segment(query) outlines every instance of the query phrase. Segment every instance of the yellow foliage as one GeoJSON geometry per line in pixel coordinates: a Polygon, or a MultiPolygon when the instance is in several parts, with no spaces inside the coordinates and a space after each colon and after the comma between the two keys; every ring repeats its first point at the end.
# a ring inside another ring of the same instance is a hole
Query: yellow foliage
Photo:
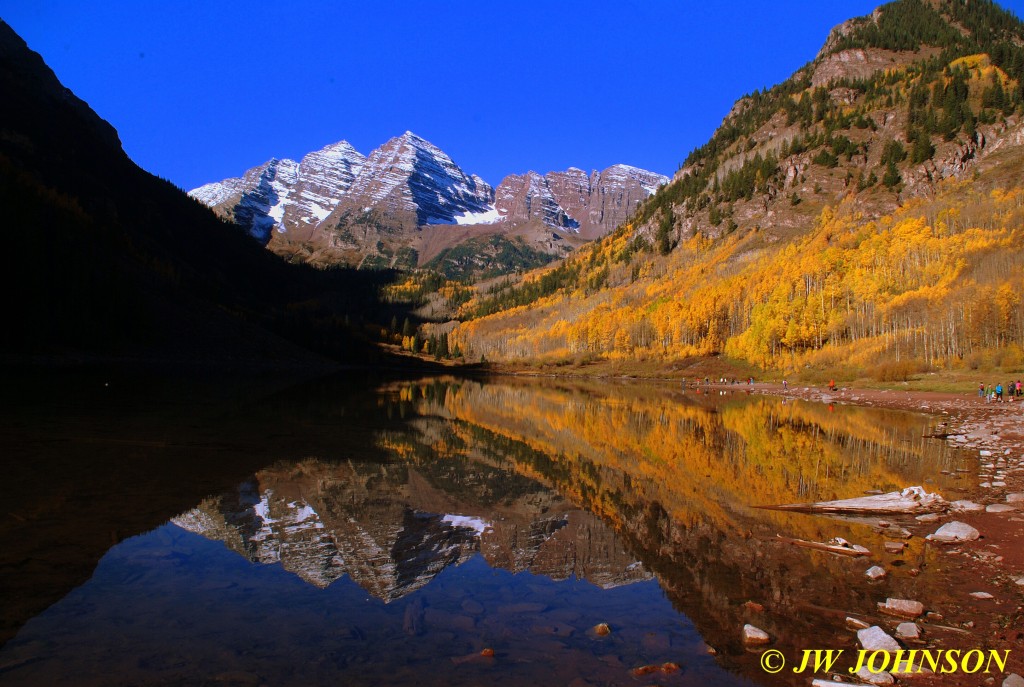
{"type": "MultiPolygon", "coordinates": [[[[584,505],[617,527],[631,510],[622,500],[660,504],[674,521],[686,525],[711,521],[722,531],[743,531],[741,514],[747,506],[841,498],[877,488],[894,489],[930,478],[940,487],[955,484],[939,472],[957,461],[953,451],[942,447],[929,452],[919,419],[904,413],[848,408],[839,414],[820,404],[786,403],[777,398],[735,394],[721,400],[701,395],[651,394],[639,387],[623,387],[610,393],[600,388],[545,387],[537,384],[463,382],[449,387],[445,393],[431,397],[424,393],[405,393],[403,398],[424,397],[416,411],[422,416],[443,418],[453,437],[429,434],[423,439],[444,456],[500,455],[503,463],[520,474],[553,485],[568,499],[584,505]],[[489,443],[501,448],[497,453],[486,447],[489,443]]],[[[765,511],[763,516],[794,536],[820,537],[818,521],[789,513],[765,511]]]]}
{"type": "MultiPolygon", "coordinates": [[[[751,248],[753,234],[735,234],[713,241],[697,234],[666,258],[643,253],[633,256],[638,265],[615,264],[604,289],[560,291],[533,303],[462,324],[452,333],[463,350],[492,359],[537,359],[555,353],[676,360],[689,356],[722,353],[766,367],[783,368],[825,359],[816,352],[835,349],[867,366],[880,356],[920,360],[926,365],[949,364],[979,351],[1024,344],[1024,309],[1020,296],[1024,280],[1024,190],[1016,188],[977,193],[964,184],[949,183],[936,198],[910,201],[890,216],[867,222],[848,207],[825,208],[808,234],[786,246],[751,248]]],[[[585,265],[595,255],[615,256],[629,237],[625,231],[579,255],[585,265]]]]}

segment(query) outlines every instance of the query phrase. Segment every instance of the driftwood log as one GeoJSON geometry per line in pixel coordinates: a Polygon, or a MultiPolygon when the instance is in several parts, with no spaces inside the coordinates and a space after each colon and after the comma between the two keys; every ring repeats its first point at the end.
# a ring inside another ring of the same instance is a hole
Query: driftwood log
{"type": "Polygon", "coordinates": [[[938,494],[929,494],[921,486],[907,488],[902,491],[840,500],[809,503],[757,506],[764,509],[812,513],[835,514],[919,514],[947,511],[950,504],[938,494]]]}
{"type": "Polygon", "coordinates": [[[833,543],[829,543],[817,542],[786,537],[777,533],[777,538],[783,542],[795,545],[801,547],[824,551],[835,554],[854,557],[870,555],[870,551],[864,547],[857,545],[853,545],[843,540],[833,543]]]}

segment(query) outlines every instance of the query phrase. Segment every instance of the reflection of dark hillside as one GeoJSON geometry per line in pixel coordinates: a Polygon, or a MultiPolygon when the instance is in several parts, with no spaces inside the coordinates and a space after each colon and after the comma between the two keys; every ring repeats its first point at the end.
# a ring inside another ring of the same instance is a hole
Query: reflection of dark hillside
{"type": "MultiPolygon", "coordinates": [[[[381,382],[366,372],[308,381],[273,375],[210,375],[203,379],[160,376],[133,370],[26,370],[8,371],[0,391],[0,442],[3,446],[5,471],[0,490],[5,506],[0,522],[0,599],[0,643],[8,640],[24,622],[91,577],[97,561],[118,541],[154,529],[213,494],[236,489],[239,481],[270,463],[316,455],[358,462],[384,460],[386,456],[376,446],[374,433],[401,424],[399,417],[389,419],[369,390],[381,382]]],[[[256,492],[251,490],[242,498],[251,500],[256,492]]]]}

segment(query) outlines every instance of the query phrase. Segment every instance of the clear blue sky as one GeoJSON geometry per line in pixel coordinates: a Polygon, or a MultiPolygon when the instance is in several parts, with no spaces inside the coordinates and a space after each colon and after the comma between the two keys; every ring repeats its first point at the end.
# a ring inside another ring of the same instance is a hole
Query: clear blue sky
{"type": "MultiPolygon", "coordinates": [[[[706,141],[740,94],[780,82],[815,55],[834,24],[870,12],[879,0],[779,1],[529,0],[517,3],[446,0],[387,2],[219,0],[1,0],[0,15],[40,54],[63,82],[117,128],[127,153],[140,165],[186,189],[237,174],[272,157],[295,157],[345,138],[364,154],[409,129],[444,149],[463,169],[496,185],[506,174],[580,167],[589,170],[622,162],[671,175],[690,150],[706,141]]],[[[1013,0],[1002,4],[1021,16],[1024,0],[1013,0]]]]}

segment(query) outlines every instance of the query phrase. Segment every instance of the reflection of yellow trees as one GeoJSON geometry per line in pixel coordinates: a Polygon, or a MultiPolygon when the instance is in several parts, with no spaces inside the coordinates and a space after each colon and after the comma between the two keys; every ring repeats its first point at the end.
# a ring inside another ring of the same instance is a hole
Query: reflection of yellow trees
{"type": "Polygon", "coordinates": [[[763,247],[756,232],[729,235],[713,243],[696,240],[685,243],[667,259],[642,253],[616,263],[627,237],[622,231],[576,256],[582,267],[577,285],[535,303],[462,324],[452,334],[462,349],[489,358],[537,358],[587,354],[616,358],[670,359],[721,352],[771,368],[847,360],[862,366],[882,352],[898,360],[907,358],[931,364],[950,364],[969,356],[1002,351],[1018,354],[1024,341],[1024,311],[1020,296],[1024,281],[1024,189],[998,190],[983,195],[964,184],[948,183],[934,199],[909,201],[894,215],[867,222],[850,208],[826,209],[808,234],[780,248],[763,247]],[[608,270],[606,286],[596,290],[588,288],[588,270],[608,270]]]}
{"type": "MultiPolygon", "coordinates": [[[[843,408],[833,414],[825,406],[803,403],[783,404],[778,398],[737,396],[708,406],[663,395],[597,394],[537,386],[465,383],[427,401],[420,410],[454,420],[460,446],[471,447],[498,436],[524,445],[546,458],[539,462],[508,456],[519,473],[553,484],[568,497],[584,504],[609,521],[621,524],[628,511],[623,504],[660,503],[673,520],[685,525],[711,521],[723,532],[746,528],[752,514],[746,506],[857,496],[870,489],[895,489],[932,479],[941,483],[940,471],[952,457],[940,446],[929,452],[921,436],[922,419],[914,415],[868,409],[843,408]],[[486,435],[474,435],[467,427],[485,430],[486,435]]],[[[761,512],[755,517],[770,520],[781,530],[810,538],[821,536],[819,520],[789,513],[761,512]]]]}

